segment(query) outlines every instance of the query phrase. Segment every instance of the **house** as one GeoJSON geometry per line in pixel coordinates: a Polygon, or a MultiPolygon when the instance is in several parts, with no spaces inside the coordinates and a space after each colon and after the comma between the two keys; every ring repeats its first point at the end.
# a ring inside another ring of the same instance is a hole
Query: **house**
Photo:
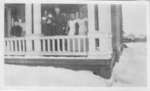
{"type": "Polygon", "coordinates": [[[77,69],[84,67],[91,70],[99,74],[100,70],[104,70],[102,73],[108,79],[111,75],[112,68],[116,61],[118,60],[120,51],[121,42],[122,20],[122,13],[120,4],[103,4],[99,3],[71,4],[44,4],[34,3],[28,4],[30,3],[24,4],[14,4],[8,3],[10,4],[5,4],[5,59],[5,63],[32,64],[39,64],[63,66],[64,67],[73,68],[73,65],[77,69]],[[71,36],[65,35],[45,36],[41,33],[43,32],[42,25],[42,17],[45,10],[49,11],[53,14],[55,7],[59,7],[63,13],[63,14],[67,15],[78,12],[85,12],[80,15],[87,17],[88,23],[88,33],[85,35],[75,35],[71,36]],[[12,28],[15,24],[21,27],[21,32],[19,37],[11,35],[12,28]],[[100,65],[106,66],[106,68],[102,69],[100,65]],[[16,20],[19,23],[15,23],[16,20]]]}

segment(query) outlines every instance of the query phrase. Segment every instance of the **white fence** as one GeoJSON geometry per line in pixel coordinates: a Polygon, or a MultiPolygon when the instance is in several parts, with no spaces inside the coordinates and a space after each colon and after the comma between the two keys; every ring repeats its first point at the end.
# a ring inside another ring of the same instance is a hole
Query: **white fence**
{"type": "Polygon", "coordinates": [[[39,36],[37,37],[19,37],[9,38],[5,38],[5,54],[6,56],[17,55],[40,55],[57,56],[87,56],[88,51],[89,49],[88,45],[89,45],[87,36],[53,36],[43,37],[45,36],[39,37],[39,36]]]}

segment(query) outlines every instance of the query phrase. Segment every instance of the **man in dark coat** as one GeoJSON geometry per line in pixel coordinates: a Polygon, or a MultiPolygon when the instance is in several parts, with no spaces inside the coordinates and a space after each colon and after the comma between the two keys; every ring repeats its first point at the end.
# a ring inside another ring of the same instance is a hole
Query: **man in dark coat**
{"type": "Polygon", "coordinates": [[[15,22],[15,24],[11,29],[11,35],[17,37],[21,37],[22,35],[23,30],[21,26],[17,25],[17,22],[15,22]]]}
{"type": "Polygon", "coordinates": [[[60,13],[60,9],[57,7],[55,7],[55,13],[54,18],[55,16],[54,20],[55,24],[55,30],[56,28],[55,33],[57,35],[67,35],[65,34],[66,32],[65,31],[67,23],[67,21],[66,21],[64,16],[60,13]]]}

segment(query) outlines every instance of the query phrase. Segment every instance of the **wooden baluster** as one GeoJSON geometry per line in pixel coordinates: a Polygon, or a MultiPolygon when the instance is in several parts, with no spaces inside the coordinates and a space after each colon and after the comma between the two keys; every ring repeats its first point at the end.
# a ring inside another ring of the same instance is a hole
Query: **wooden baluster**
{"type": "Polygon", "coordinates": [[[51,40],[47,39],[47,52],[51,51],[50,50],[50,41],[51,40]]]}
{"type": "Polygon", "coordinates": [[[60,52],[61,51],[60,48],[61,44],[60,46],[60,39],[59,38],[55,40],[57,40],[57,51],[60,52]]]}
{"type": "Polygon", "coordinates": [[[74,53],[76,48],[75,45],[75,38],[72,38],[72,47],[74,53]]]}
{"type": "Polygon", "coordinates": [[[17,46],[16,51],[19,52],[19,48],[18,41],[20,40],[16,40],[16,48],[17,46]]]}
{"type": "Polygon", "coordinates": [[[13,40],[10,41],[11,45],[11,52],[14,52],[14,49],[13,40]]]}
{"type": "Polygon", "coordinates": [[[11,40],[9,40],[9,44],[10,52],[13,52],[13,41],[11,40]]]}
{"type": "Polygon", "coordinates": [[[7,40],[5,40],[5,47],[4,45],[5,49],[5,53],[6,53],[8,49],[7,46],[8,48],[7,40]]]}
{"type": "Polygon", "coordinates": [[[66,38],[62,39],[62,52],[65,52],[65,39],[66,38]]]}
{"type": "Polygon", "coordinates": [[[16,47],[17,51],[18,53],[19,51],[19,46],[18,41],[20,40],[16,40],[16,45],[17,49],[16,47]]]}
{"type": "Polygon", "coordinates": [[[10,40],[7,40],[8,44],[8,52],[11,52],[11,47],[10,40]]]}
{"type": "Polygon", "coordinates": [[[14,52],[16,52],[15,40],[13,40],[13,44],[14,52]]]}
{"type": "Polygon", "coordinates": [[[87,51],[86,50],[86,40],[87,39],[83,38],[83,52],[87,51]]]}
{"type": "Polygon", "coordinates": [[[52,51],[55,52],[55,39],[52,39],[52,51]]]}
{"type": "Polygon", "coordinates": [[[13,50],[14,53],[15,51],[15,42],[16,41],[12,40],[13,50]]]}
{"type": "Polygon", "coordinates": [[[78,39],[80,38],[75,38],[75,51],[78,52],[79,51],[78,47],[79,49],[78,44],[78,39]]]}
{"type": "Polygon", "coordinates": [[[73,38],[69,39],[71,40],[71,46],[72,48],[71,50],[73,53],[74,49],[74,44],[73,46],[74,42],[73,44],[73,38]]]}
{"type": "Polygon", "coordinates": [[[12,51],[11,50],[10,40],[7,40],[8,44],[8,52],[12,51]]]}
{"type": "Polygon", "coordinates": [[[18,47],[17,42],[18,40],[16,38],[15,43],[15,51],[18,52],[18,47]]]}
{"type": "Polygon", "coordinates": [[[87,37],[86,39],[86,52],[90,51],[89,50],[89,41],[87,37]]]}
{"type": "Polygon", "coordinates": [[[14,52],[16,52],[16,41],[14,39],[13,41],[14,45],[13,43],[14,48],[14,52]]]}
{"type": "Polygon", "coordinates": [[[46,37],[45,42],[46,47],[45,45],[45,47],[47,48],[45,49],[47,53],[48,51],[48,45],[49,47],[48,43],[48,39],[46,37]]]}
{"type": "Polygon", "coordinates": [[[67,41],[67,51],[70,52],[71,52],[71,47],[70,45],[71,41],[70,43],[70,38],[68,38],[67,41]]]}
{"type": "Polygon", "coordinates": [[[21,52],[23,52],[22,44],[22,40],[20,40],[20,44],[21,52]]]}
{"type": "Polygon", "coordinates": [[[10,52],[10,47],[9,40],[7,40],[7,52],[10,52]]]}
{"type": "Polygon", "coordinates": [[[41,39],[43,40],[42,46],[43,44],[43,52],[47,51],[45,50],[46,46],[45,48],[46,45],[45,42],[46,44],[45,39],[41,39]]]}
{"type": "Polygon", "coordinates": [[[84,50],[84,41],[82,37],[81,39],[81,52],[85,51],[84,50]]]}
{"type": "Polygon", "coordinates": [[[53,47],[52,43],[52,39],[49,39],[50,45],[50,51],[52,52],[53,51],[52,48],[53,47]]]}
{"type": "Polygon", "coordinates": [[[22,40],[22,51],[25,52],[25,40],[22,40]]]}
{"type": "Polygon", "coordinates": [[[14,49],[13,40],[10,40],[11,48],[11,52],[14,52],[14,49]]]}
{"type": "Polygon", "coordinates": [[[78,39],[78,52],[81,52],[81,43],[79,42],[81,42],[79,37],[78,39]]]}
{"type": "Polygon", "coordinates": [[[32,42],[32,49],[35,53],[36,48],[35,47],[35,39],[33,39],[32,42]]]}
{"type": "Polygon", "coordinates": [[[73,42],[71,38],[69,38],[69,44],[70,52],[74,51],[73,50],[73,42]]]}
{"type": "Polygon", "coordinates": [[[21,47],[21,40],[18,40],[19,52],[22,52],[21,47]]]}

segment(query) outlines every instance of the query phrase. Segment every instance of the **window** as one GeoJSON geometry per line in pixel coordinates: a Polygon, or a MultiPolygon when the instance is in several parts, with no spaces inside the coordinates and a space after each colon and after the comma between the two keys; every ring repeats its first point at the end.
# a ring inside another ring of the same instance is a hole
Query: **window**
{"type": "Polygon", "coordinates": [[[95,49],[98,50],[100,46],[99,39],[97,37],[95,40],[95,49]]]}
{"type": "Polygon", "coordinates": [[[95,30],[97,30],[98,32],[99,28],[99,18],[98,15],[99,17],[98,12],[98,5],[95,5],[95,30]]]}

